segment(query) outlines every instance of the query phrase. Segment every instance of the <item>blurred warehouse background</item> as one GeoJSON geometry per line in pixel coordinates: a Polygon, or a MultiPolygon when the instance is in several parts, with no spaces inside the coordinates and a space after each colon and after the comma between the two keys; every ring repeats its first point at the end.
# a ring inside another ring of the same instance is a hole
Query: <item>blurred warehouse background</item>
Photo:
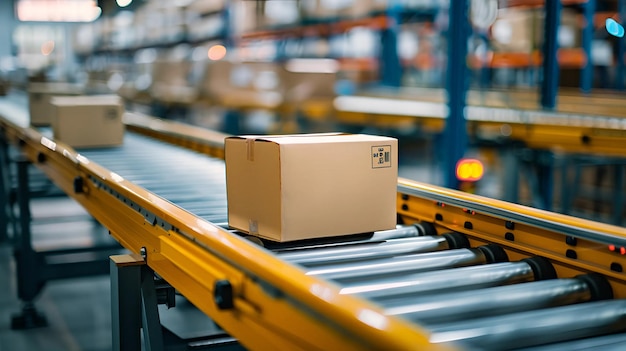
{"type": "MultiPolygon", "coordinates": [[[[484,203],[502,206],[498,199],[577,217],[573,218],[511,205],[491,215],[456,221],[444,209],[446,201],[398,193],[398,213],[424,210],[413,204],[436,206],[432,220],[442,226],[444,216],[466,232],[494,227],[500,244],[511,245],[512,260],[522,256],[521,244],[527,245],[528,255],[541,254],[561,263],[570,278],[577,263],[582,273],[596,270],[621,284],[619,299],[624,297],[623,267],[626,184],[626,0],[0,0],[0,96],[0,122],[23,116],[35,126],[38,110],[50,115],[49,95],[119,95],[123,100],[128,131],[138,119],[150,127],[160,121],[141,117],[146,115],[230,134],[283,134],[329,132],[363,133],[395,137],[399,142],[398,176],[485,196],[484,203]],[[573,236],[567,231],[578,226],[595,234],[611,231],[611,242],[573,236]],[[581,218],[614,225],[594,233],[596,222],[576,223],[581,218]],[[538,242],[520,240],[527,229],[538,242]],[[530,218],[546,228],[522,224],[530,218]]],[[[17,147],[5,155],[8,170],[0,175],[3,208],[25,204],[19,211],[21,222],[3,212],[4,240],[0,235],[0,350],[111,350],[111,287],[109,277],[74,278],[94,267],[74,262],[72,267],[57,256],[68,254],[106,263],[101,273],[108,272],[108,251],[72,251],[74,246],[99,246],[120,251],[113,231],[97,225],[89,214],[42,192],[43,202],[33,201],[33,232],[37,246],[30,243],[27,163],[17,161],[15,170],[8,168],[26,142],[20,135],[2,139],[13,131],[0,125],[0,148],[13,141],[17,147]],[[36,297],[51,328],[18,329],[43,326],[33,302],[36,297]],[[19,238],[21,247],[9,242],[8,232],[19,238]],[[50,282],[40,296],[44,282],[70,277],[62,282],[50,282]],[[72,232],[86,233],[86,239],[77,239],[72,232]]],[[[221,161],[209,168],[192,168],[196,154],[160,153],[157,147],[146,150],[127,142],[134,158],[127,160],[115,153],[99,155],[113,164],[120,159],[137,168],[137,174],[154,176],[153,184],[174,183],[167,191],[178,196],[182,175],[195,175],[191,198],[201,196],[199,188],[225,203],[220,182],[213,189],[203,183],[224,168],[221,161]],[[142,168],[145,160],[155,161],[159,168],[142,168]]],[[[178,302],[186,316],[163,320],[193,339],[198,327],[217,327],[188,303],[178,302]]],[[[131,200],[127,202],[140,223],[122,233],[135,240],[136,228],[179,230],[131,200]]],[[[84,196],[83,177],[68,177],[74,196],[84,196]]],[[[192,132],[176,142],[194,150],[198,129],[182,129],[192,132]]],[[[40,136],[31,144],[57,152],[55,142],[40,136]]],[[[29,159],[43,168],[48,167],[45,154],[32,152],[29,159]]],[[[458,212],[469,217],[479,213],[462,201],[458,212]]],[[[86,189],[108,189],[94,175],[86,189]]],[[[221,148],[210,155],[223,158],[223,134],[216,133],[221,148]]],[[[52,184],[38,174],[30,182],[36,186],[52,184]]],[[[124,213],[110,206],[112,224],[124,213]]],[[[260,292],[282,295],[258,283],[260,292]]],[[[114,309],[113,330],[121,325],[114,309]]],[[[171,290],[168,299],[183,299],[171,290]]],[[[114,183],[125,179],[110,173],[114,183]]],[[[460,192],[447,197],[460,198],[468,194],[460,192]]],[[[146,262],[149,247],[141,246],[146,262]]],[[[113,201],[128,201],[118,193],[113,201]]],[[[198,274],[197,279],[204,285],[206,276],[198,274]]]]}
{"type": "MultiPolygon", "coordinates": [[[[625,85],[623,24],[626,7],[624,0],[578,0],[564,1],[518,0],[471,0],[459,18],[449,0],[282,0],[255,1],[199,0],[152,1],[144,0],[17,0],[0,2],[0,74],[5,92],[27,94],[33,82],[64,82],[91,94],[115,92],[125,99],[128,110],[235,134],[262,134],[331,131],[363,132],[401,138],[401,176],[615,224],[624,224],[624,117],[626,113],[623,90],[625,85]],[[458,161],[465,158],[477,159],[458,168],[458,161]]],[[[69,87],[57,85],[59,92],[69,87]]]]}

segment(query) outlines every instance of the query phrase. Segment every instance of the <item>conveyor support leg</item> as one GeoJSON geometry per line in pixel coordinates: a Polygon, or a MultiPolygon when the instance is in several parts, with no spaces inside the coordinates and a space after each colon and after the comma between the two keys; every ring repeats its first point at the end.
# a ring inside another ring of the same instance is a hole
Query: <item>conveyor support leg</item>
{"type": "Polygon", "coordinates": [[[9,211],[10,211],[9,202],[9,191],[10,187],[9,178],[9,169],[7,145],[5,140],[0,135],[0,201],[2,209],[0,211],[0,243],[8,241],[9,211]]]}
{"type": "Polygon", "coordinates": [[[573,198],[572,193],[576,191],[577,186],[572,186],[572,184],[579,184],[577,183],[570,183],[569,178],[570,170],[572,169],[570,156],[565,156],[562,163],[561,172],[561,199],[560,212],[564,214],[569,214],[571,210],[571,202],[573,198]]]}
{"type": "Polygon", "coordinates": [[[140,331],[141,325],[141,297],[140,293],[141,279],[141,270],[145,263],[141,257],[133,255],[119,255],[117,256],[111,256],[110,267],[111,291],[112,325],[112,350],[116,351],[133,350],[141,350],[141,345],[140,331]]]}
{"type": "Polygon", "coordinates": [[[518,154],[520,150],[514,147],[504,148],[503,155],[503,168],[505,171],[503,186],[503,200],[514,203],[519,203],[519,187],[520,175],[519,177],[520,169],[520,158],[518,154]]]}
{"type": "Polygon", "coordinates": [[[554,181],[554,168],[553,164],[554,160],[554,155],[548,151],[540,152],[539,157],[539,161],[537,166],[539,193],[542,204],[542,209],[547,210],[552,210],[554,181]]]}
{"type": "Polygon", "coordinates": [[[158,301],[153,272],[145,263],[144,259],[138,255],[132,254],[128,255],[118,255],[110,257],[112,322],[113,350],[120,351],[137,350],[141,349],[141,342],[140,331],[143,330],[144,350],[149,351],[164,351],[164,345],[163,335],[158,310],[158,301]]]}
{"type": "Polygon", "coordinates": [[[624,206],[624,165],[618,163],[613,166],[614,168],[614,187],[615,191],[613,193],[614,195],[612,211],[612,224],[619,226],[623,226],[623,218],[622,218],[624,206]]]}
{"type": "Polygon", "coordinates": [[[21,313],[12,317],[11,325],[12,329],[26,329],[46,326],[47,322],[45,316],[41,315],[36,309],[33,301],[43,286],[43,282],[39,279],[40,273],[38,261],[40,258],[31,246],[31,233],[30,226],[31,216],[29,202],[29,189],[28,170],[29,162],[25,159],[21,159],[17,161],[18,179],[18,190],[17,194],[19,209],[19,233],[15,254],[17,270],[17,278],[18,296],[24,303],[21,313]]]}

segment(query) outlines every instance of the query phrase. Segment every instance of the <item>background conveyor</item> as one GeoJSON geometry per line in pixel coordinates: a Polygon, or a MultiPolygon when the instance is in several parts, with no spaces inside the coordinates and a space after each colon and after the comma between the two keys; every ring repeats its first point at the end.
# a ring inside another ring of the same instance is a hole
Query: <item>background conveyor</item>
{"type": "MultiPolygon", "coordinates": [[[[396,230],[336,239],[283,244],[244,240],[245,236],[219,227],[227,222],[224,165],[221,160],[130,132],[126,134],[124,147],[74,152],[60,144],[41,143],[37,132],[6,122],[3,126],[6,140],[20,146],[23,152],[70,195],[74,197],[110,229],[112,235],[131,251],[142,254],[150,269],[165,279],[249,349],[414,349],[428,346],[434,349],[452,347],[495,350],[520,348],[612,334],[622,335],[626,328],[625,294],[621,272],[609,270],[598,264],[595,270],[581,249],[578,266],[544,248],[525,243],[525,216],[520,212],[514,220],[493,216],[485,211],[444,212],[455,206],[440,206],[441,201],[420,198],[414,193],[399,193],[399,213],[405,222],[415,215],[417,226],[403,226],[396,230]],[[490,227],[479,220],[483,216],[515,236],[515,240],[485,239],[490,227]],[[408,213],[422,199],[426,205],[416,212],[408,213]],[[469,216],[472,220],[459,220],[458,216],[469,216]],[[445,220],[462,224],[456,227],[445,220]]],[[[605,234],[579,237],[575,246],[568,238],[569,247],[593,247],[600,258],[611,257],[611,263],[620,263],[622,257],[602,251],[607,241],[621,243],[623,237],[605,234]]],[[[454,194],[457,202],[467,206],[470,195],[454,194]]],[[[565,227],[562,217],[545,230],[565,227]]],[[[548,221],[546,213],[535,212],[539,222],[548,221]]],[[[0,111],[4,121],[11,120],[6,111],[0,111]]],[[[583,228],[591,223],[570,223],[583,228]]],[[[547,235],[543,238],[549,244],[553,238],[547,235]]],[[[473,198],[477,209],[481,199],[473,198]]],[[[444,190],[437,194],[443,200],[444,190]]]]}

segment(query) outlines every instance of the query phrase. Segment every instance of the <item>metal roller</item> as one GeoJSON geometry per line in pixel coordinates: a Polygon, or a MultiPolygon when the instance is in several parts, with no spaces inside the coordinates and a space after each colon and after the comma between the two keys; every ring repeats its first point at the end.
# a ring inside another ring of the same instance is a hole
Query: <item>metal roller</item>
{"type": "Polygon", "coordinates": [[[409,296],[416,296],[420,294],[440,292],[460,291],[504,285],[535,280],[551,279],[556,277],[556,273],[548,260],[541,257],[534,257],[518,262],[510,262],[450,269],[406,275],[397,277],[374,279],[369,282],[363,282],[355,284],[345,284],[341,290],[341,294],[356,294],[379,302],[409,296]]]}
{"type": "MultiPolygon", "coordinates": [[[[310,239],[299,241],[279,243],[266,240],[263,240],[264,246],[276,253],[281,253],[291,251],[297,251],[330,247],[345,247],[358,244],[381,242],[389,240],[425,236],[437,235],[437,232],[433,224],[426,222],[406,226],[402,225],[397,225],[395,229],[345,236],[310,239]]],[[[455,242],[467,241],[463,237],[455,242]]],[[[466,245],[469,246],[469,241],[466,245]]]]}
{"type": "Polygon", "coordinates": [[[565,342],[549,344],[549,345],[520,349],[518,351],[582,351],[590,350],[599,351],[623,351],[626,344],[626,333],[621,333],[619,334],[609,335],[565,342]]]}
{"type": "Polygon", "coordinates": [[[420,297],[410,297],[392,300],[385,303],[385,314],[402,316],[403,318],[423,324],[437,324],[485,317],[490,316],[559,306],[581,302],[608,299],[612,298],[611,286],[605,278],[596,274],[591,274],[569,279],[556,279],[460,292],[431,295],[420,297]]]}
{"type": "Polygon", "coordinates": [[[109,149],[89,149],[81,150],[81,154],[90,160],[98,163],[106,168],[114,170],[120,176],[153,192],[184,209],[194,213],[209,221],[223,222],[227,220],[226,190],[223,161],[213,160],[202,155],[188,152],[187,150],[171,147],[165,143],[131,133],[125,135],[125,142],[122,147],[109,149]],[[185,164],[185,168],[171,168],[173,164],[185,164]],[[164,175],[163,170],[167,170],[167,176],[164,175]],[[158,155],[153,151],[158,149],[158,155]]]}
{"type": "Polygon", "coordinates": [[[423,236],[437,235],[437,231],[432,224],[427,222],[417,223],[411,225],[405,226],[398,226],[396,229],[381,231],[374,232],[370,240],[375,241],[380,241],[393,239],[423,236]]]}
{"type": "Polygon", "coordinates": [[[489,245],[478,248],[448,250],[417,254],[352,263],[339,264],[329,267],[321,266],[307,272],[307,275],[319,276],[325,279],[334,280],[340,283],[346,283],[367,280],[377,277],[424,272],[440,269],[507,261],[508,259],[503,249],[495,245],[489,245]]]}
{"type": "Polygon", "coordinates": [[[409,254],[442,250],[452,248],[451,243],[444,234],[443,236],[427,236],[392,240],[388,241],[363,243],[354,245],[334,247],[290,251],[276,253],[280,258],[290,262],[306,266],[324,265],[342,262],[353,262],[409,254]]]}
{"type": "Polygon", "coordinates": [[[460,345],[485,350],[508,350],[557,342],[626,331],[626,300],[611,300],[579,304],[511,314],[503,316],[490,317],[463,322],[450,323],[431,328],[430,343],[454,342],[460,345]]]}

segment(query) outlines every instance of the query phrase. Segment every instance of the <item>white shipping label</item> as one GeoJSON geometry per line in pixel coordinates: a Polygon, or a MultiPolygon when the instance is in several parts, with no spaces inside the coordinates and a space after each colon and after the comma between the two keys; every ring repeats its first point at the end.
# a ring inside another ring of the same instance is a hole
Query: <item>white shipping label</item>
{"type": "Polygon", "coordinates": [[[391,168],[391,145],[381,145],[379,146],[372,146],[371,149],[372,164],[372,168],[391,168]]]}

